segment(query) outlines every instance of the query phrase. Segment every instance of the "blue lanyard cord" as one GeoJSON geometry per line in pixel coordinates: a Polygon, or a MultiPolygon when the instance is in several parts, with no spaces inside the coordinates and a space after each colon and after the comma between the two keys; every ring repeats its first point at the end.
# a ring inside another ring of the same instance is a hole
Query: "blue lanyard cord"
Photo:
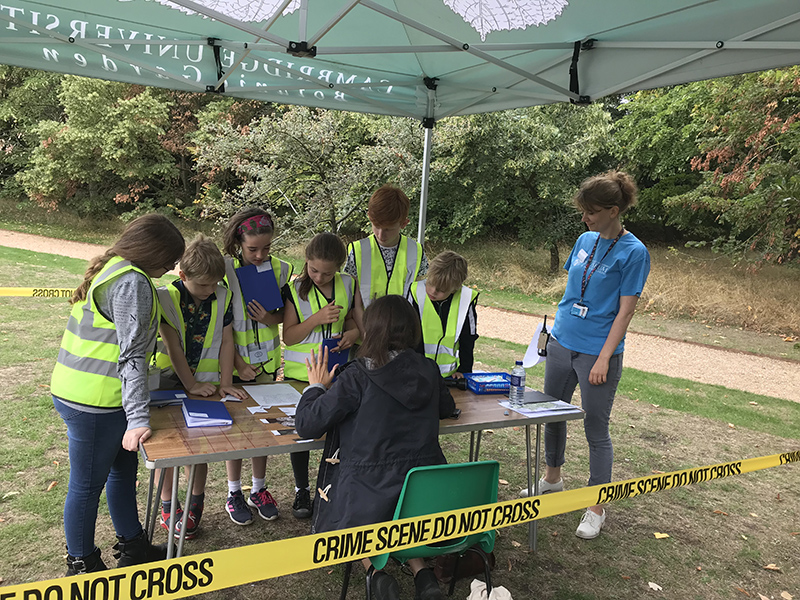
{"type": "Polygon", "coordinates": [[[589,273],[588,271],[593,260],[599,241],[600,237],[599,233],[592,250],[586,262],[582,278],[581,289],[581,297],[580,302],[583,303],[586,288],[593,275],[599,266],[606,258],[614,246],[619,240],[625,231],[623,227],[611,243],[603,256],[589,273]]]}
{"type": "MultiPolygon", "coordinates": [[[[326,306],[329,302],[326,296],[317,288],[316,284],[313,284],[316,299],[321,309],[324,306],[319,297],[321,293],[324,300],[325,298],[325,304],[326,306]]],[[[332,335],[332,331],[333,323],[329,323],[331,324],[322,325],[322,331],[324,339],[330,339],[332,335]]],[[[332,294],[330,302],[335,302],[335,276],[332,282],[332,294]]]]}

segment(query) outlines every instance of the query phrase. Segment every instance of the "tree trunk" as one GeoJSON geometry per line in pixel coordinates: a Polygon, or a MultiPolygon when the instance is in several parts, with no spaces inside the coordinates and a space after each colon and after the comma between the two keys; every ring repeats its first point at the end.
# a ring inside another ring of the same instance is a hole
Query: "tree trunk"
{"type": "Polygon", "coordinates": [[[336,234],[337,232],[337,223],[335,206],[332,203],[329,209],[329,232],[336,234]]]}
{"type": "Polygon", "coordinates": [[[552,243],[550,246],[550,273],[555,274],[558,270],[561,264],[558,247],[556,243],[552,243]]]}

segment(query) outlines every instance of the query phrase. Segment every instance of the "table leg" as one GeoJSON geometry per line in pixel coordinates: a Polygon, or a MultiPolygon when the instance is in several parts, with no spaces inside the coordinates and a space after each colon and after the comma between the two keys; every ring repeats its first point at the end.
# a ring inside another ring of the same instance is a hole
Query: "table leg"
{"type": "MultiPolygon", "coordinates": [[[[162,475],[159,479],[155,494],[155,499],[148,499],[148,510],[149,520],[146,521],[147,533],[149,541],[152,543],[154,535],[156,521],[160,512],[159,507],[162,498],[160,498],[164,479],[162,470],[162,475]]],[[[155,475],[155,468],[151,472],[151,483],[155,475]]]]}
{"type": "MultiPolygon", "coordinates": [[[[541,424],[536,424],[536,440],[533,454],[535,463],[535,474],[532,474],[531,459],[531,452],[530,425],[526,425],[526,431],[525,435],[526,439],[527,469],[527,490],[533,490],[533,496],[538,495],[539,467],[538,453],[539,453],[541,433],[541,424]]],[[[537,543],[537,539],[538,521],[532,521],[529,525],[529,547],[531,551],[536,551],[537,543]]]]}
{"type": "Polygon", "coordinates": [[[181,557],[182,555],[185,538],[189,512],[191,507],[191,501],[193,485],[197,464],[191,464],[187,485],[186,502],[185,500],[183,516],[181,523],[181,532],[179,538],[176,557],[181,557]]]}
{"type": "Polygon", "coordinates": [[[173,467],[173,476],[171,500],[171,508],[168,531],[167,554],[166,559],[170,559],[174,557],[173,554],[175,548],[173,542],[174,538],[176,517],[178,498],[178,480],[180,469],[179,467],[173,467]]]}
{"type": "Polygon", "coordinates": [[[145,524],[145,530],[150,537],[147,538],[152,542],[152,538],[150,535],[150,525],[151,513],[153,508],[152,504],[154,488],[154,483],[155,469],[150,470],[148,486],[147,499],[146,513],[145,524]]]}
{"type": "Polygon", "coordinates": [[[482,430],[478,430],[480,431],[477,431],[476,442],[474,458],[474,461],[478,461],[479,457],[479,453],[482,434],[482,430]]]}
{"type": "Polygon", "coordinates": [[[469,462],[473,462],[474,460],[474,451],[475,435],[475,431],[471,431],[470,434],[470,439],[469,458],[469,462]]]}

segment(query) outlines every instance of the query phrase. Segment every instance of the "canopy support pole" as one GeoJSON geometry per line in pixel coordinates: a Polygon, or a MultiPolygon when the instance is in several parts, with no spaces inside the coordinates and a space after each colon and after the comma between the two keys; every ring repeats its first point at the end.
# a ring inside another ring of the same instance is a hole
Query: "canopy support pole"
{"type": "Polygon", "coordinates": [[[420,199],[420,208],[417,240],[420,244],[424,244],[425,238],[427,203],[432,141],[433,119],[430,119],[430,124],[424,122],[423,124],[425,129],[424,138],[422,181],[420,199]]]}
{"type": "Polygon", "coordinates": [[[423,162],[422,179],[420,197],[420,209],[418,225],[418,234],[417,241],[424,246],[426,224],[428,189],[431,157],[432,139],[432,133],[435,122],[436,93],[438,78],[434,77],[424,77],[423,82],[427,89],[427,107],[426,111],[427,117],[421,121],[425,131],[424,138],[423,162]]]}

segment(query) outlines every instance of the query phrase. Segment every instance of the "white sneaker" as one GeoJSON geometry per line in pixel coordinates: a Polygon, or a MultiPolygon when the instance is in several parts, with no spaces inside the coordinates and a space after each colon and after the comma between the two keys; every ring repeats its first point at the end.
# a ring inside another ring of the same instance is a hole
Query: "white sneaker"
{"type": "MultiPolygon", "coordinates": [[[[559,479],[559,481],[555,483],[549,483],[543,477],[539,481],[538,489],[540,495],[555,492],[560,492],[564,490],[563,478],[559,479]]],[[[528,488],[524,488],[519,492],[519,497],[523,498],[528,497],[530,493],[528,488]]]]}
{"type": "Polygon", "coordinates": [[[598,537],[604,524],[606,517],[606,513],[604,509],[602,515],[597,514],[591,510],[587,509],[576,531],[576,536],[583,539],[593,539],[598,537]]]}

